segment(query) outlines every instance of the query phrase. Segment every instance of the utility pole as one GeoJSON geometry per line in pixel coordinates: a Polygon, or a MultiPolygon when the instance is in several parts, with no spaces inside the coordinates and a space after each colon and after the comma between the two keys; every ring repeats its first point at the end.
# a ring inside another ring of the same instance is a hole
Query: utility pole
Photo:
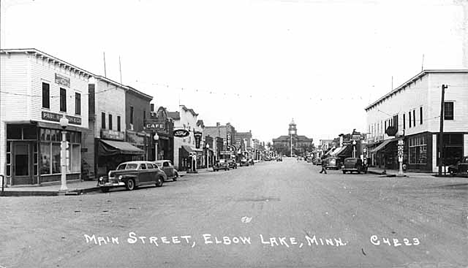
{"type": "Polygon", "coordinates": [[[445,89],[449,88],[447,87],[449,86],[444,84],[442,85],[441,102],[440,122],[439,145],[439,153],[438,158],[439,162],[438,173],[439,176],[442,176],[442,167],[444,158],[443,151],[443,135],[444,115],[444,105],[445,89]]]}

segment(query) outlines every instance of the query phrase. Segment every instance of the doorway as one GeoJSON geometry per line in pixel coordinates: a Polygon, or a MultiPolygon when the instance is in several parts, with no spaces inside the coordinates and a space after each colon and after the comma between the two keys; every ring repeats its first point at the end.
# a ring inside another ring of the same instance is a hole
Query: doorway
{"type": "Polygon", "coordinates": [[[34,176],[32,168],[32,154],[33,156],[32,147],[33,149],[32,143],[26,142],[13,142],[12,151],[12,184],[15,185],[33,184],[33,178],[34,176]]]}

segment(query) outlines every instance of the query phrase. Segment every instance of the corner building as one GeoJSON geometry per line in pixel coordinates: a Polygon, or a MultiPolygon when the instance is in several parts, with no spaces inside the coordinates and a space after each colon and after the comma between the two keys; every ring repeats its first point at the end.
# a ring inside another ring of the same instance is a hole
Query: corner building
{"type": "Polygon", "coordinates": [[[397,88],[393,90],[365,108],[367,116],[367,156],[371,161],[371,165],[393,169],[398,169],[397,141],[403,138],[403,162],[409,170],[416,170],[428,172],[436,172],[438,167],[438,157],[441,106],[442,102],[442,84],[448,85],[443,103],[445,112],[443,120],[444,127],[443,138],[443,144],[444,166],[454,164],[463,156],[468,154],[468,70],[424,70],[397,88]],[[386,131],[390,126],[402,135],[401,137],[387,136],[386,131]]]}
{"type": "Polygon", "coordinates": [[[2,49],[0,53],[1,70],[0,119],[0,174],[6,175],[6,186],[19,185],[31,185],[59,181],[61,176],[61,133],[62,129],[59,122],[62,117],[66,117],[70,121],[66,128],[68,145],[66,158],[68,163],[67,180],[80,179],[81,175],[81,158],[83,134],[88,131],[88,83],[93,74],[36,49],[2,49]]]}

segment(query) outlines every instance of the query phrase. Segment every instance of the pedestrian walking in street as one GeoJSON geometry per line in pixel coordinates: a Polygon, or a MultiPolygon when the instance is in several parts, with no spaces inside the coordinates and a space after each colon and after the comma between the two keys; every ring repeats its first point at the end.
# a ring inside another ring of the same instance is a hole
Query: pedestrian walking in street
{"type": "Polygon", "coordinates": [[[322,163],[321,161],[322,167],[322,168],[320,172],[320,173],[324,173],[327,174],[326,167],[327,164],[325,158],[322,158],[322,163]]]}

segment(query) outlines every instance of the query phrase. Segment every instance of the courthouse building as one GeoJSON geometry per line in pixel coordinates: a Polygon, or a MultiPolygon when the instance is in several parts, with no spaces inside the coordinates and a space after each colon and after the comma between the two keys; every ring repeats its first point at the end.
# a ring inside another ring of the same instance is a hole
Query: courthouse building
{"type": "Polygon", "coordinates": [[[288,135],[284,135],[277,138],[273,140],[273,146],[276,152],[285,155],[290,155],[292,149],[292,153],[297,155],[306,156],[306,152],[312,152],[313,148],[313,139],[307,137],[303,135],[297,135],[297,127],[293,119],[289,125],[288,135]]]}
{"type": "Polygon", "coordinates": [[[6,175],[6,185],[18,185],[39,184],[47,182],[60,181],[61,171],[61,152],[62,129],[59,122],[62,117],[66,117],[70,123],[66,126],[68,146],[66,159],[68,163],[67,180],[80,178],[81,168],[82,136],[88,129],[88,83],[93,74],[50,55],[35,49],[2,49],[0,53],[1,70],[0,119],[0,174],[6,175]]]}
{"type": "Polygon", "coordinates": [[[367,156],[371,159],[371,165],[389,168],[398,168],[397,145],[397,139],[403,139],[404,143],[403,150],[403,163],[411,170],[417,170],[433,172],[437,171],[438,163],[438,156],[441,106],[442,102],[442,84],[449,87],[445,90],[444,107],[445,112],[443,119],[444,128],[443,135],[443,153],[445,159],[444,164],[445,166],[455,163],[464,155],[468,155],[468,70],[424,70],[400,86],[393,90],[365,108],[367,114],[368,140],[367,156]],[[389,127],[393,127],[401,135],[398,137],[387,135],[389,127]]]}

